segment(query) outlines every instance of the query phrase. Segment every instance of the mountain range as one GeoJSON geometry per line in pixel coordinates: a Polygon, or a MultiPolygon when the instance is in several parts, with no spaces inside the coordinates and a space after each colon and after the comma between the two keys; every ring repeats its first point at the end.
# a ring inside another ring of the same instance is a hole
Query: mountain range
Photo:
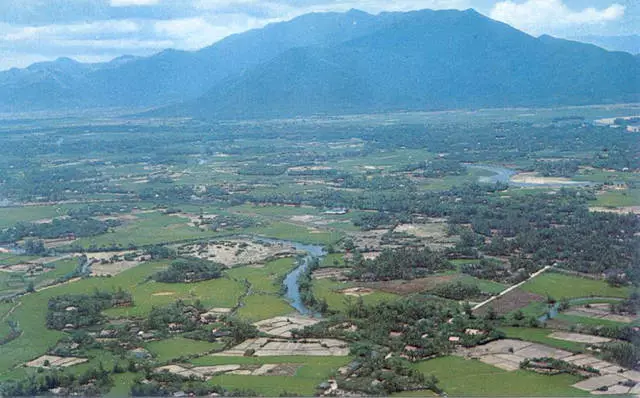
{"type": "Polygon", "coordinates": [[[279,117],[300,115],[487,107],[575,105],[599,103],[636,102],[640,99],[640,59],[624,52],[610,52],[596,46],[544,36],[536,38],[470,10],[419,11],[373,15],[353,10],[345,13],[314,13],[228,37],[197,52],[166,50],[150,57],[122,57],[103,64],[82,64],[69,59],[31,65],[27,68],[0,72],[0,112],[107,107],[152,107],[151,115],[205,118],[234,118],[279,117]]]}

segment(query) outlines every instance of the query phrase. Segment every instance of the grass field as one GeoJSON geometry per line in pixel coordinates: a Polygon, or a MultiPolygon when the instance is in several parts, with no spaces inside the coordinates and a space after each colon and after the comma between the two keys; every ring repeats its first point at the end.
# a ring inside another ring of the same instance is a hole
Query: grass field
{"type": "Polygon", "coordinates": [[[238,311],[237,315],[242,318],[249,320],[253,322],[281,315],[285,315],[296,311],[284,299],[273,295],[259,294],[254,294],[247,297],[243,300],[244,304],[238,311]]]}
{"type": "Polygon", "coordinates": [[[277,222],[272,222],[265,226],[249,228],[242,231],[245,233],[249,233],[270,238],[293,241],[307,244],[326,245],[334,243],[342,238],[342,233],[334,231],[320,230],[285,222],[277,222]]]}
{"type": "Polygon", "coordinates": [[[196,227],[189,226],[187,219],[176,216],[166,215],[156,212],[136,214],[137,219],[118,227],[112,232],[93,237],[77,239],[74,243],[84,248],[97,247],[109,247],[113,245],[124,247],[131,245],[142,246],[156,244],[176,242],[192,239],[211,237],[223,235],[222,233],[217,233],[213,231],[203,231],[196,227]]]}
{"type": "Polygon", "coordinates": [[[528,282],[523,285],[521,289],[544,296],[548,295],[556,299],[587,297],[593,296],[604,297],[619,297],[624,298],[629,296],[630,292],[629,288],[610,287],[606,282],[598,280],[594,280],[566,275],[552,272],[547,272],[528,282]]]}
{"type": "MultiPolygon", "coordinates": [[[[522,370],[509,372],[475,360],[468,360],[458,357],[443,357],[418,363],[414,366],[423,373],[435,375],[439,381],[438,386],[444,390],[450,396],[551,396],[559,397],[564,396],[588,396],[589,394],[570,386],[580,380],[577,376],[566,375],[548,376],[522,370]]],[[[420,395],[430,395],[430,392],[419,392],[420,395]]]]}
{"type": "Polygon", "coordinates": [[[211,379],[210,383],[220,385],[228,389],[248,389],[253,390],[264,396],[278,396],[285,393],[312,396],[318,384],[326,380],[340,367],[345,365],[350,361],[349,357],[290,356],[282,357],[218,357],[206,356],[192,360],[191,363],[202,366],[228,364],[251,364],[255,365],[270,364],[301,364],[294,376],[257,376],[223,375],[217,376],[211,379]]]}
{"type": "Polygon", "coordinates": [[[39,206],[17,207],[4,207],[0,208],[0,229],[8,228],[19,222],[30,222],[43,219],[48,219],[53,217],[65,215],[70,207],[74,207],[71,205],[58,205],[54,206],[39,206]]]}
{"type": "Polygon", "coordinates": [[[141,374],[132,373],[126,372],[128,373],[124,373],[116,374],[112,375],[114,381],[114,385],[107,395],[104,397],[111,398],[120,398],[125,397],[129,395],[130,389],[136,379],[141,377],[141,374]]]}
{"type": "Polygon", "coordinates": [[[597,195],[596,201],[590,203],[591,206],[612,207],[640,206],[640,189],[631,189],[620,191],[610,191],[597,195]]]}
{"type": "Polygon", "coordinates": [[[283,258],[268,262],[262,267],[245,266],[231,269],[226,274],[231,278],[241,280],[248,280],[252,287],[254,292],[271,293],[279,293],[281,282],[283,277],[295,267],[295,258],[283,258]]]}
{"type": "Polygon", "coordinates": [[[503,327],[499,329],[506,334],[508,338],[512,338],[527,341],[543,344],[557,348],[579,353],[585,351],[586,345],[580,343],[555,339],[547,336],[554,331],[553,330],[540,328],[527,328],[503,327]]]}
{"type": "Polygon", "coordinates": [[[335,267],[344,267],[345,265],[344,257],[344,253],[332,253],[324,256],[320,263],[320,268],[335,267]]]}
{"type": "Polygon", "coordinates": [[[146,348],[155,355],[155,359],[160,362],[166,362],[172,359],[178,358],[182,356],[187,356],[195,354],[204,354],[211,351],[221,349],[223,345],[220,343],[211,343],[204,341],[193,340],[179,337],[169,339],[150,342],[146,344],[146,348]]]}

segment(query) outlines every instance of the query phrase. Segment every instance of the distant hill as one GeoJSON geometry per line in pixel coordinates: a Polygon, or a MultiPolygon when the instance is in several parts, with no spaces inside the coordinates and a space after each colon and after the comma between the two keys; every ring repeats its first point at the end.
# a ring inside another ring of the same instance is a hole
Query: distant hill
{"type": "Polygon", "coordinates": [[[399,110],[428,110],[473,107],[537,106],[638,101],[640,62],[629,54],[608,52],[595,46],[547,37],[534,38],[507,25],[487,18],[474,11],[435,11],[427,10],[408,13],[368,35],[329,47],[308,47],[289,50],[271,61],[217,86],[195,101],[161,110],[162,114],[222,118],[262,117],[399,110]]]}
{"type": "Polygon", "coordinates": [[[77,107],[126,106],[154,106],[173,103],[196,97],[203,94],[216,83],[238,75],[295,47],[316,46],[329,46],[367,34],[380,27],[384,20],[392,20],[394,16],[376,17],[360,11],[353,10],[346,13],[325,13],[304,15],[287,22],[268,25],[264,28],[230,36],[210,46],[195,52],[166,50],[149,57],[133,59],[115,68],[93,68],[88,64],[81,64],[65,59],[49,63],[36,64],[26,69],[0,72],[0,110],[32,110],[77,107]],[[30,69],[38,65],[41,70],[44,66],[48,71],[37,75],[30,73],[30,69]],[[70,61],[76,65],[77,70],[66,69],[65,65],[70,61]],[[30,76],[26,80],[23,75],[30,76]]]}
{"type": "Polygon", "coordinates": [[[579,41],[596,45],[610,51],[622,51],[634,54],[640,54],[640,35],[627,35],[625,36],[582,36],[570,38],[573,40],[579,41]]]}
{"type": "Polygon", "coordinates": [[[263,117],[404,110],[426,110],[473,107],[539,106],[639,101],[640,59],[625,53],[606,51],[596,46],[544,36],[536,38],[472,11],[421,11],[372,15],[353,9],[346,13],[315,13],[232,36],[196,52],[167,50],[147,58],[124,58],[105,64],[82,64],[66,59],[35,65],[25,69],[0,72],[0,111],[126,106],[161,107],[150,114],[216,118],[263,117]]]}

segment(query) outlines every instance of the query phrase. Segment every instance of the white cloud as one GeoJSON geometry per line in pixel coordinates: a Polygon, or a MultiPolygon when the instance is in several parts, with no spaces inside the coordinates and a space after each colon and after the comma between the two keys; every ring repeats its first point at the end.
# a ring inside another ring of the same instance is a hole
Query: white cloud
{"type": "Polygon", "coordinates": [[[90,35],[95,36],[121,34],[129,34],[138,32],[140,28],[138,24],[132,21],[124,20],[119,21],[99,21],[88,23],[79,24],[61,25],[30,26],[24,27],[12,27],[7,34],[0,36],[0,40],[7,41],[24,41],[41,39],[50,40],[60,37],[64,37],[85,36],[90,35]]]}
{"type": "Polygon", "coordinates": [[[110,5],[114,7],[138,6],[148,6],[155,5],[159,3],[159,0],[110,0],[110,5]]]}
{"type": "Polygon", "coordinates": [[[191,50],[198,49],[211,44],[231,34],[236,33],[263,26],[271,21],[253,18],[238,14],[227,14],[213,20],[207,20],[201,17],[178,19],[154,22],[154,32],[159,36],[174,41],[174,47],[182,49],[191,50]]]}
{"type": "Polygon", "coordinates": [[[532,34],[549,33],[576,26],[599,24],[618,20],[624,16],[625,6],[615,3],[603,9],[596,9],[591,7],[580,10],[572,10],[560,0],[528,0],[523,3],[516,3],[510,0],[496,3],[490,13],[491,18],[502,21],[532,34]]]}

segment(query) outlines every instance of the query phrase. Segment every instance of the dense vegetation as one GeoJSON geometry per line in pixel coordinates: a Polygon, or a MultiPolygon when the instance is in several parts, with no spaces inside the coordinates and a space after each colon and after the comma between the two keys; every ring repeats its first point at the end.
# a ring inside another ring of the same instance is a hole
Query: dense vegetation
{"type": "Polygon", "coordinates": [[[222,275],[221,265],[210,261],[192,257],[184,257],[172,261],[167,269],[159,272],[153,275],[153,279],[159,282],[172,283],[192,283],[211,279],[218,278],[222,275]]]}
{"type": "Polygon", "coordinates": [[[102,311],[108,308],[123,306],[130,306],[133,302],[130,294],[122,290],[118,290],[114,292],[95,291],[92,295],[85,294],[56,296],[50,299],[48,303],[48,309],[46,317],[46,326],[52,329],[63,329],[68,328],[72,329],[86,327],[100,322],[103,318],[102,311]]]}

